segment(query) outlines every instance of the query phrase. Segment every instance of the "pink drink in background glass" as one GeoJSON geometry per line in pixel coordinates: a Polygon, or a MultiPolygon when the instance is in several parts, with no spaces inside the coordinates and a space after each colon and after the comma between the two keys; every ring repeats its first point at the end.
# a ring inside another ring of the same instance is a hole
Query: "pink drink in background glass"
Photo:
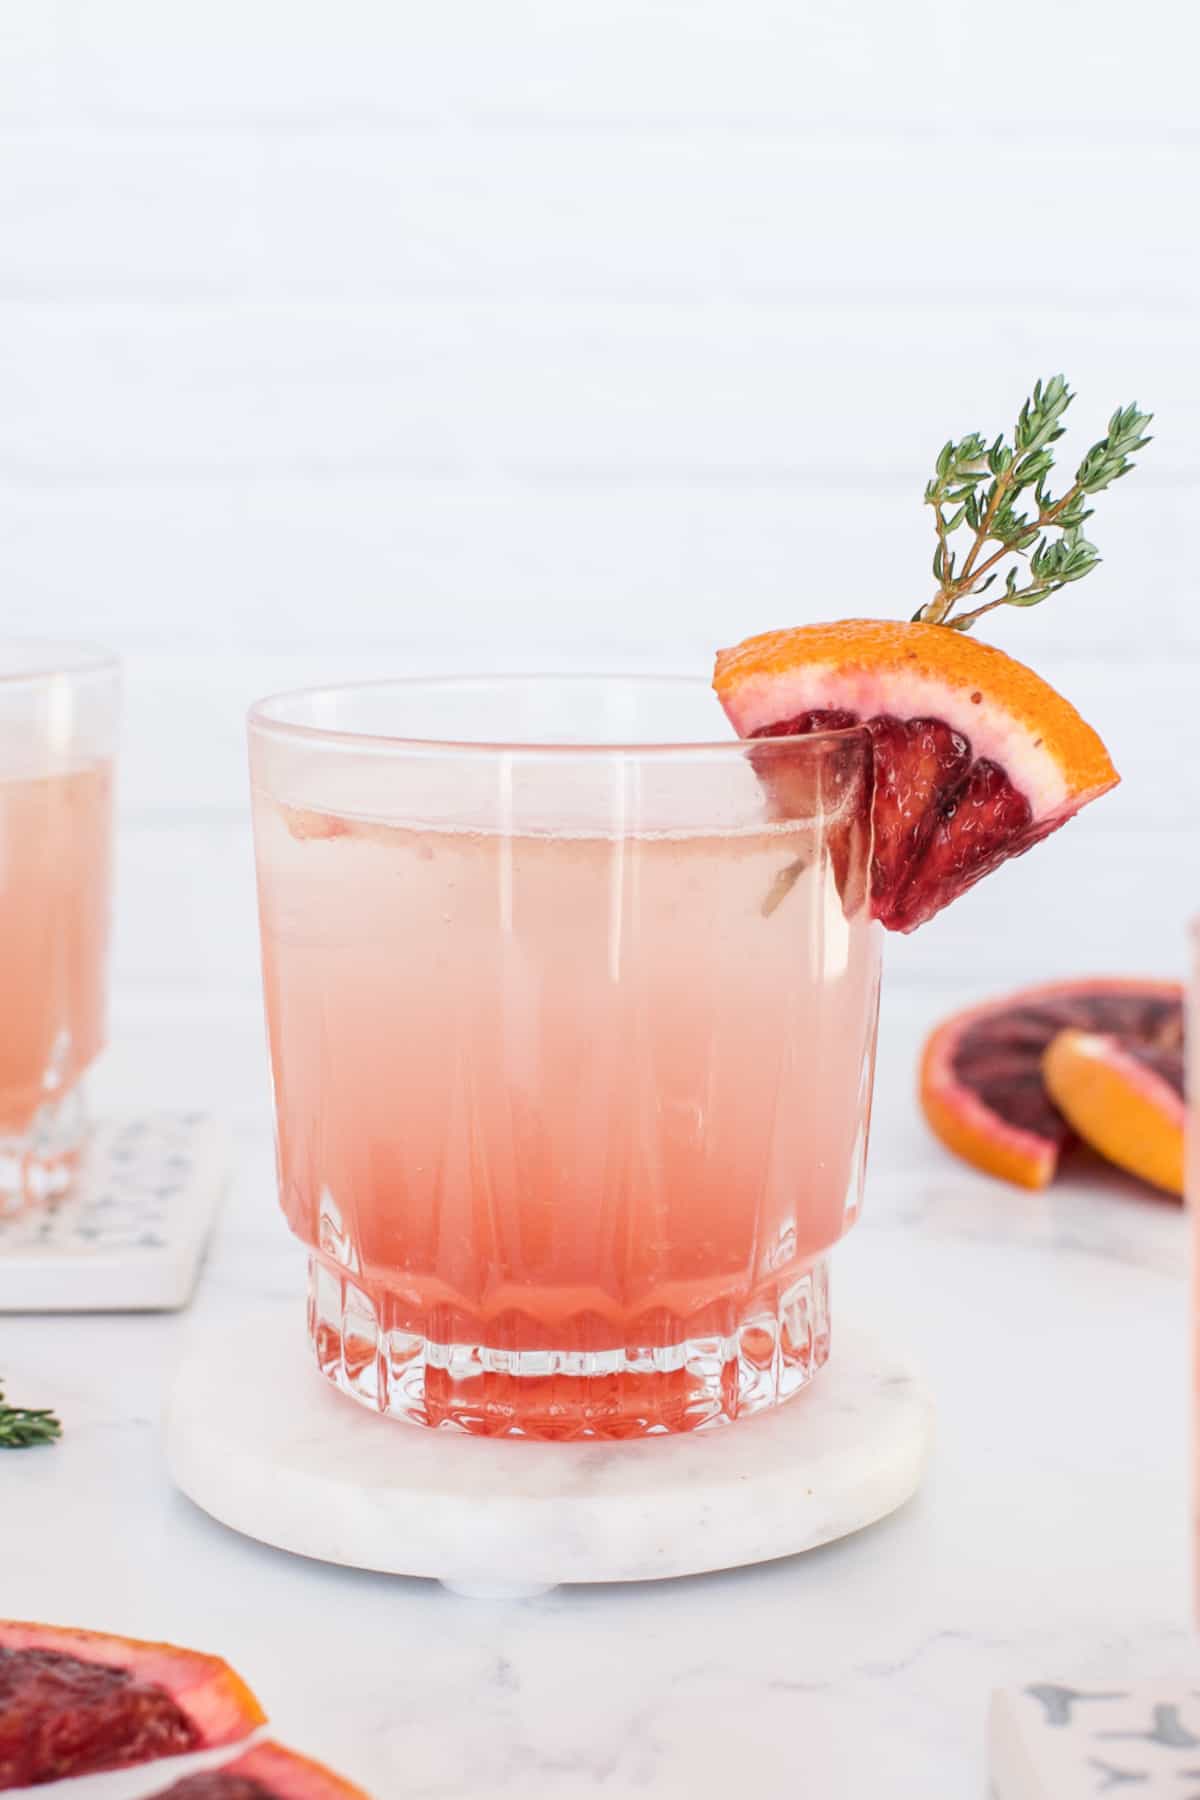
{"type": "Polygon", "coordinates": [[[1185,1201],[1190,1214],[1191,1253],[1192,1365],[1192,1538],[1193,1554],[1192,1585],[1194,1617],[1200,1625],[1200,917],[1195,918],[1191,928],[1191,965],[1186,1004],[1185,1033],[1185,1058],[1187,1107],[1185,1153],[1185,1201]]]}
{"type": "Polygon", "coordinates": [[[112,772],[118,697],[117,667],[105,653],[74,645],[0,645],[0,964],[6,1000],[4,1032],[0,1035],[0,1211],[65,1189],[85,1130],[81,1079],[104,1043],[107,951],[111,892],[112,772]]]}
{"type": "Polygon", "coordinates": [[[372,1407],[424,1423],[554,1438],[685,1429],[766,1407],[800,1389],[829,1353],[827,1254],[857,1210],[867,1131],[878,983],[877,938],[864,910],[868,750],[859,731],[754,747],[728,742],[648,745],[652,731],[722,733],[714,702],[700,683],[544,680],[397,684],[280,698],[252,714],[251,745],[264,972],[284,1212],[311,1253],[311,1323],[319,1365],[339,1387],[372,1407]],[[473,725],[481,744],[422,741],[463,736],[473,725]],[[572,732],[594,747],[549,742],[572,732]]]}

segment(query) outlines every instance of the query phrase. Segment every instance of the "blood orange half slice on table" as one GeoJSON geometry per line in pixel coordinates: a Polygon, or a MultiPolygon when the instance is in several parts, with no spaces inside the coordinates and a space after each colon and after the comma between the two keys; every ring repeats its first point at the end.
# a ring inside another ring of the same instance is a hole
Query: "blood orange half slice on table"
{"type": "Polygon", "coordinates": [[[1071,1128],[1105,1159],[1156,1187],[1180,1197],[1184,1192],[1185,1116],[1183,1085],[1182,1006],[1151,1041],[1133,1040],[1105,1032],[1066,1030],[1053,1039],[1043,1059],[1043,1074],[1050,1097],[1071,1128]]]}
{"type": "Polygon", "coordinates": [[[68,1777],[132,1766],[164,1757],[241,1742],[264,1721],[265,1715],[251,1691],[221,1658],[169,1646],[74,1629],[0,1621],[0,1790],[31,1786],[68,1777]]]}
{"type": "Polygon", "coordinates": [[[156,1800],[372,1800],[369,1795],[330,1770],[275,1743],[261,1743],[225,1767],[188,1776],[153,1798],[156,1800]]]}
{"type": "Polygon", "coordinates": [[[943,1022],[927,1039],[920,1070],[920,1101],[930,1126],[946,1146],[977,1168],[1028,1188],[1042,1188],[1052,1179],[1064,1150],[1077,1133],[1110,1159],[1152,1180],[1182,1174],[1182,991],[1177,983],[1095,978],[1033,987],[957,1013],[943,1022]]]}
{"type": "MultiPolygon", "coordinates": [[[[778,631],[749,639],[717,656],[714,689],[740,737],[762,739],[865,725],[873,742],[874,781],[871,895],[873,914],[889,929],[911,932],[1006,859],[1025,852],[1119,780],[1101,740],[1066,700],[1032,671],[993,647],[942,625],[857,620],[778,631]]],[[[761,778],[770,787],[771,771],[764,758],[761,778]]]]}

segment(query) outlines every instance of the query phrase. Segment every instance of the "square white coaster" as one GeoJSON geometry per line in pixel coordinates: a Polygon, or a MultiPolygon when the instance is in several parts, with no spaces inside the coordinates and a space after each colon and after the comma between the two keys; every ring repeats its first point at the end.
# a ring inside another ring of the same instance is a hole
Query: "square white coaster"
{"type": "Polygon", "coordinates": [[[1073,1684],[1044,1681],[994,1693],[989,1716],[989,1766],[992,1800],[1091,1800],[1095,1796],[1115,1796],[1117,1800],[1200,1800],[1200,1688],[1184,1681],[1137,1685],[1073,1684]]]}
{"type": "Polygon", "coordinates": [[[94,1127],[71,1193],[0,1220],[0,1312],[168,1310],[183,1307],[190,1298],[228,1176],[230,1158],[226,1133],[211,1116],[193,1113],[139,1115],[101,1121],[94,1127]]]}

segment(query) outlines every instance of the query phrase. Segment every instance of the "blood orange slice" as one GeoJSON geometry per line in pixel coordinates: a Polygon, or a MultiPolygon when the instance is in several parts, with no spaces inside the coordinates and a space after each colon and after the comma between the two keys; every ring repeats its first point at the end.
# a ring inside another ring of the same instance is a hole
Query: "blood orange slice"
{"type": "Polygon", "coordinates": [[[0,1790],[36,1785],[66,1777],[131,1766],[167,1756],[240,1742],[262,1723],[266,1715],[249,1689],[221,1658],[169,1646],[74,1629],[0,1621],[0,1790]]]}
{"type": "Polygon", "coordinates": [[[714,687],[731,723],[744,739],[797,735],[864,724],[872,735],[874,764],[872,912],[891,930],[912,931],[1005,860],[1046,837],[1119,780],[1101,740],[1066,700],[1032,671],[993,647],[941,625],[857,620],[778,631],[749,639],[717,656],[714,687]]]}
{"type": "Polygon", "coordinates": [[[1047,1052],[1063,1032],[1101,1033],[1135,1061],[1158,1055],[1173,1038],[1178,1046],[1182,1012],[1182,989],[1171,982],[1096,979],[1071,981],[1030,988],[955,1014],[942,1023],[927,1040],[920,1070],[920,1098],[925,1115],[936,1135],[954,1152],[978,1168],[1028,1188],[1043,1188],[1051,1179],[1074,1132],[1048,1090],[1042,1069],[1047,1052]]]}
{"type": "Polygon", "coordinates": [[[226,1767],[184,1777],[154,1800],[372,1800],[363,1790],[319,1764],[272,1742],[260,1743],[226,1767]]]}
{"type": "Polygon", "coordinates": [[[1182,1017],[1180,1009],[1153,1041],[1128,1041],[1107,1033],[1067,1030],[1054,1037],[1045,1054],[1042,1068],[1049,1095],[1071,1128],[1096,1151],[1121,1168],[1176,1196],[1183,1196],[1185,1111],[1183,1086],[1182,1017]]]}

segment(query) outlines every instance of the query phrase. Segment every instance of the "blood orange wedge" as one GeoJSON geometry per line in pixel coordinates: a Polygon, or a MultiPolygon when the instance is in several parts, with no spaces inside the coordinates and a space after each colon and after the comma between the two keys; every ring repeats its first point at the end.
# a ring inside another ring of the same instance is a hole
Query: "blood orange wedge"
{"type": "Polygon", "coordinates": [[[163,1757],[240,1742],[266,1718],[254,1695],[221,1658],[169,1646],[74,1629],[0,1621],[0,1790],[36,1785],[66,1777],[131,1766],[163,1757]]]}
{"type": "MultiPolygon", "coordinates": [[[[854,620],[778,631],[755,637],[717,655],[714,689],[740,737],[762,739],[865,725],[872,738],[874,773],[871,893],[873,914],[892,930],[912,931],[1005,860],[1032,847],[1119,780],[1101,740],[1068,702],[1036,674],[995,648],[942,625],[854,620]]],[[[771,767],[764,757],[759,774],[770,787],[771,767]]]]}
{"type": "Polygon", "coordinates": [[[1154,1041],[1130,1041],[1111,1034],[1073,1029],[1058,1033],[1046,1051],[1042,1067],[1048,1093],[1071,1128],[1089,1145],[1115,1165],[1176,1196],[1183,1195],[1185,1107],[1183,1093],[1182,1015],[1179,1011],[1154,1041]]]}
{"type": "Polygon", "coordinates": [[[159,1795],[154,1800],[372,1800],[364,1791],[321,1765],[274,1743],[260,1743],[235,1761],[222,1768],[187,1776],[159,1795]]]}
{"type": "Polygon", "coordinates": [[[1073,1130],[1047,1089],[1042,1069],[1046,1053],[1064,1032],[1101,1033],[1136,1059],[1179,1036],[1182,1002],[1181,987],[1169,982],[1094,979],[1033,987],[955,1014],[939,1025],[926,1042],[920,1070],[920,1099],[926,1117],[937,1136],[955,1153],[984,1171],[1029,1188],[1042,1188],[1052,1179],[1073,1130]]]}

